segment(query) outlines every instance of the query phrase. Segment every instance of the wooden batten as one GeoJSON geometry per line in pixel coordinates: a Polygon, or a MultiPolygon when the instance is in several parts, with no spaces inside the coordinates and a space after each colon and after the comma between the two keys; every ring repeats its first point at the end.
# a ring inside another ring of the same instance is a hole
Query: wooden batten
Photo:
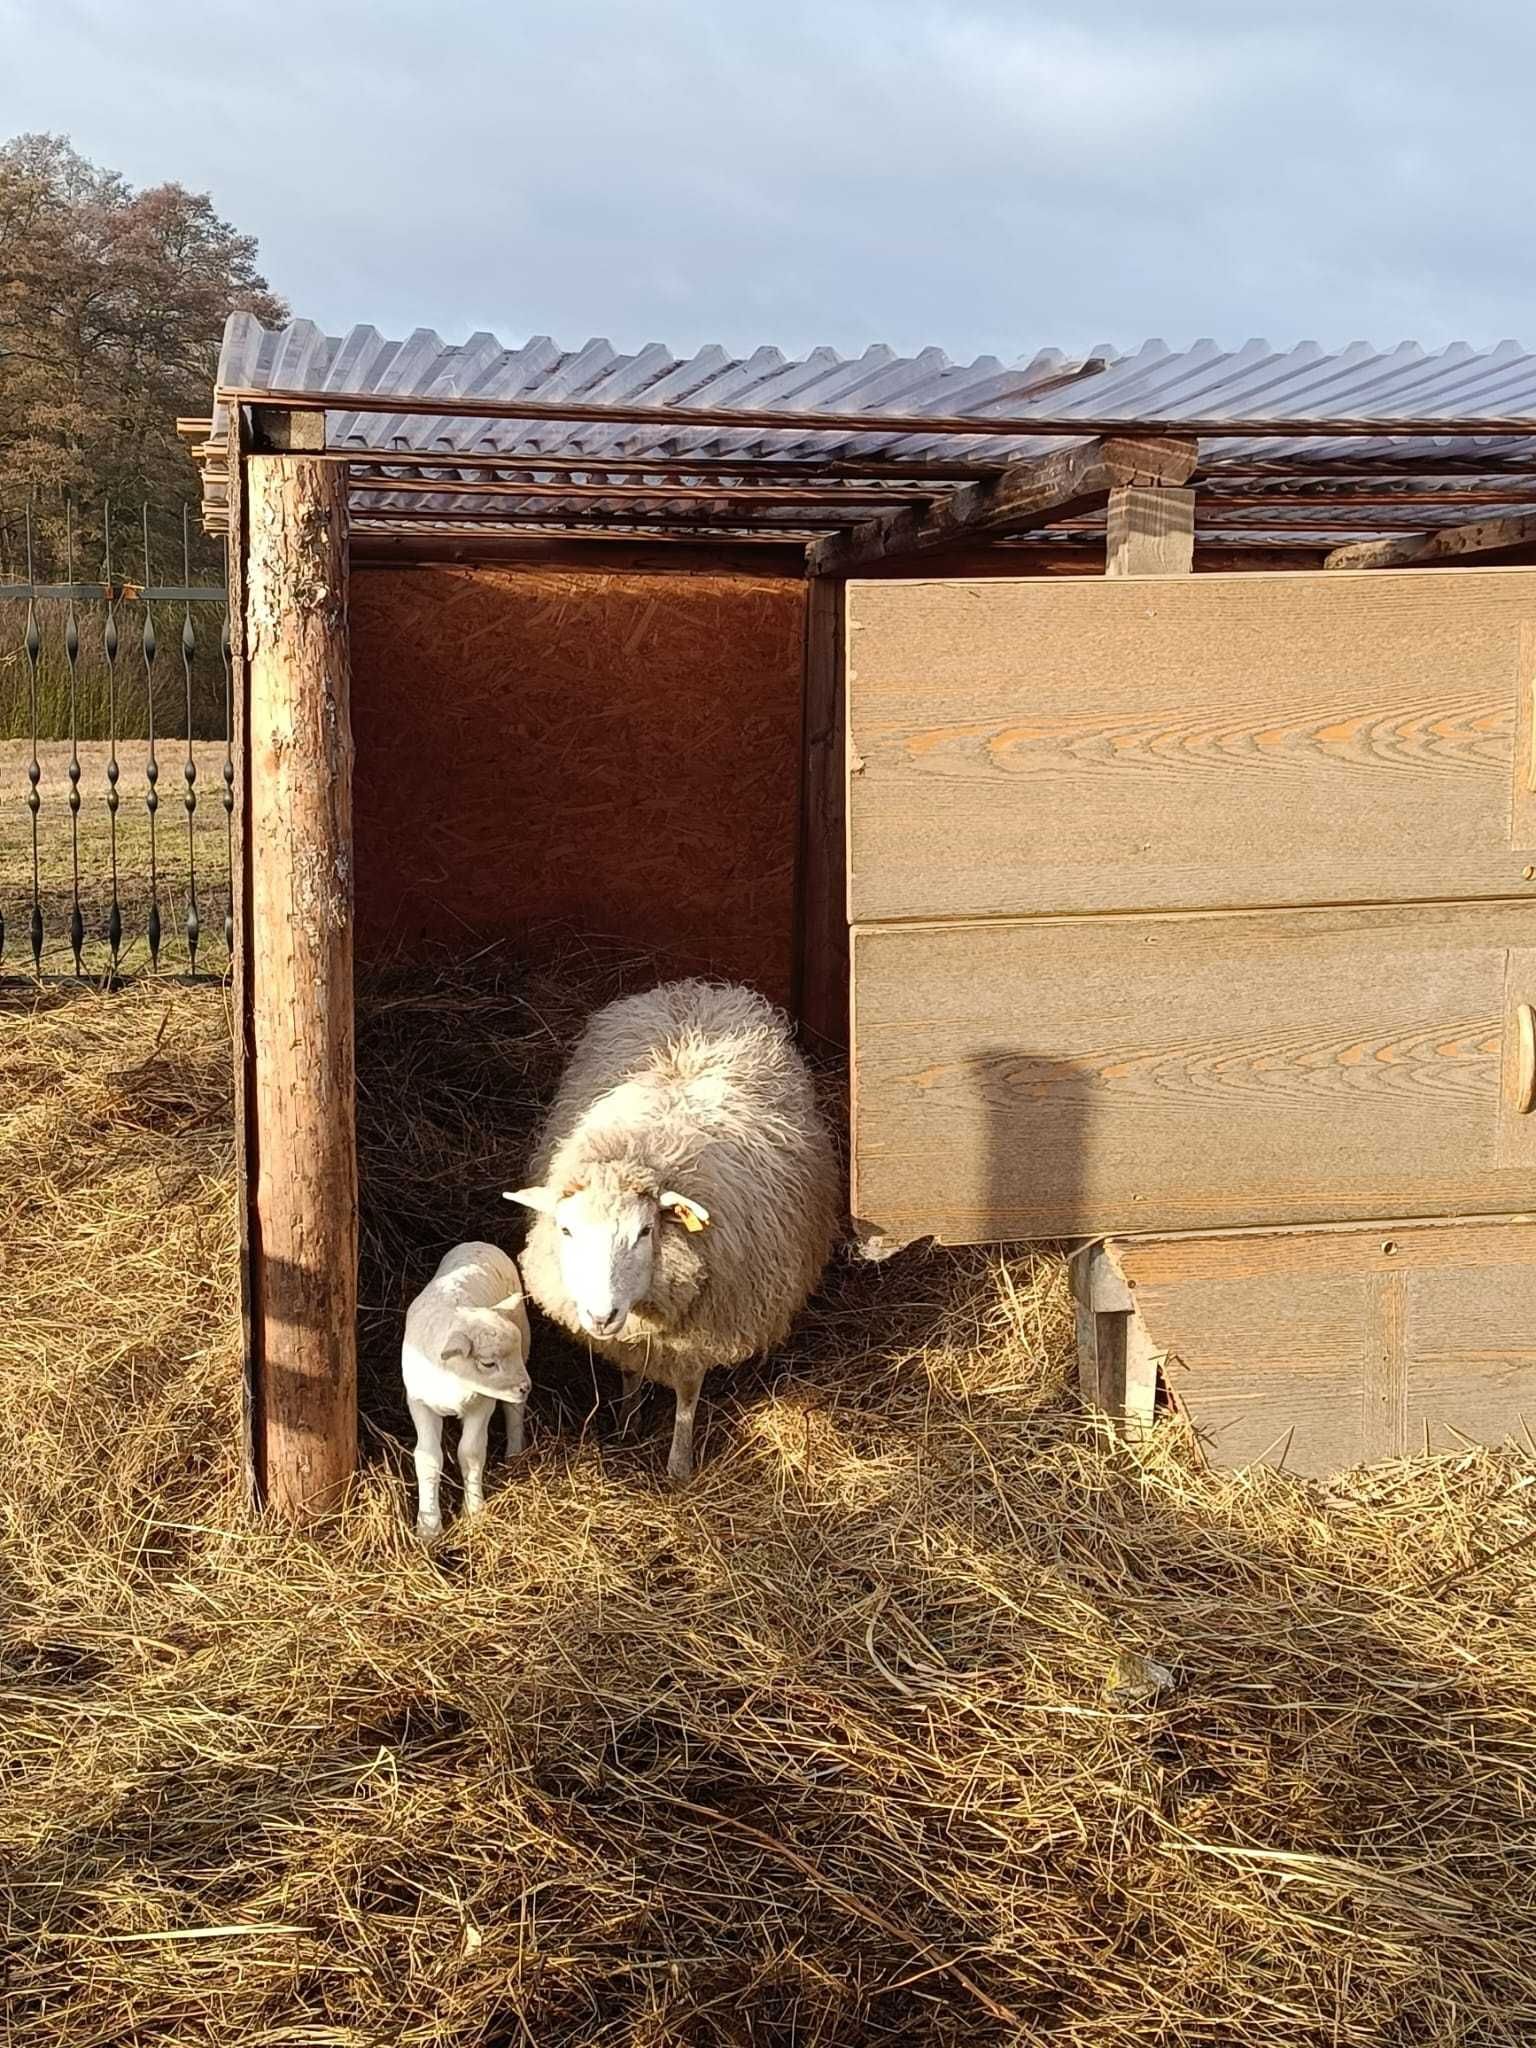
{"type": "Polygon", "coordinates": [[[845,715],[845,631],[846,587],[836,579],[820,577],[808,585],[802,703],[802,761],[795,931],[795,1007],[804,1035],[822,1049],[844,1050],[848,1043],[849,959],[846,862],[845,715]]]}
{"type": "Polygon", "coordinates": [[[236,1192],[243,1375],[242,1398],[242,1451],[249,1504],[259,1506],[258,1449],[261,1439],[261,1389],[257,1358],[257,1333],[251,1253],[251,1192],[255,1146],[251,1131],[254,1097],[250,1081],[251,1033],[250,856],[248,738],[248,684],[245,624],[245,470],[246,414],[236,406],[228,413],[226,458],[228,479],[227,611],[230,657],[231,756],[235,776],[232,789],[230,902],[231,1006],[236,1192]]]}
{"type": "Polygon", "coordinates": [[[1159,1363],[1143,1323],[1134,1315],[1135,1299],[1112,1249],[1099,1242],[1082,1248],[1070,1260],[1069,1271],[1076,1323],[1080,1391],[1086,1404],[1107,1417],[1117,1429],[1133,1440],[1146,1436],[1154,1423],[1159,1387],[1159,1363]]]}
{"type": "Polygon", "coordinates": [[[347,518],[344,472],[305,456],[250,453],[245,459],[243,577],[245,899],[238,972],[250,1026],[245,1081],[255,1481],[261,1502],[289,1519],[300,1520],[336,1506],[354,1469],[356,1444],[357,1193],[353,995],[352,753],[347,616],[347,518]]]}
{"type": "Polygon", "coordinates": [[[1536,546],[1536,513],[1485,519],[1437,530],[1346,544],[1329,552],[1324,567],[1333,571],[1361,570],[1426,565],[1536,546]]]}

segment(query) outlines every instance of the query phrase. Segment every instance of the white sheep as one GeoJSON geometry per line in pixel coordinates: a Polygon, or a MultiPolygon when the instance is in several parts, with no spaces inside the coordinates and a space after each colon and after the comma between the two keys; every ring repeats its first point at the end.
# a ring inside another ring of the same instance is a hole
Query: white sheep
{"type": "Polygon", "coordinates": [[[536,1184],[506,1197],[535,1211],[521,1265],[529,1292],[544,1312],[620,1368],[628,1409],[646,1380],[673,1388],[677,1412],[667,1472],[677,1481],[691,1474],[694,1413],[702,1381],[711,1367],[742,1362],[779,1344],[825,1269],[841,1212],[839,1177],[831,1140],[816,1107],[812,1080],[783,1015],[749,989],[694,980],[668,984],[610,1005],[593,1015],[567,1067],[534,1157],[536,1184]]]}
{"type": "Polygon", "coordinates": [[[465,1512],[474,1513],[483,1506],[483,1480],[490,1419],[498,1401],[505,1406],[508,1456],[518,1455],[523,1447],[524,1409],[531,1382],[527,1371],[530,1331],[521,1276],[514,1259],[493,1244],[472,1241],[453,1246],[407,1311],[402,1349],[402,1377],[417,1436],[414,1457],[418,1491],[418,1533],[428,1539],[440,1533],[439,1487],[442,1471],[442,1422],[448,1415],[461,1418],[458,1460],[463,1480],[465,1512]]]}

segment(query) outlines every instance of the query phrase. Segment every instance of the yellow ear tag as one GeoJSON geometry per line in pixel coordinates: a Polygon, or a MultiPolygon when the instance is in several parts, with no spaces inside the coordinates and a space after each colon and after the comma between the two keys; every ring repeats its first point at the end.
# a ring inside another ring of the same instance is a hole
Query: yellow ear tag
{"type": "Polygon", "coordinates": [[[708,1212],[699,1206],[675,1196],[663,1197],[666,1206],[678,1217],[685,1229],[691,1233],[702,1232],[708,1225],[710,1220],[708,1212]]]}

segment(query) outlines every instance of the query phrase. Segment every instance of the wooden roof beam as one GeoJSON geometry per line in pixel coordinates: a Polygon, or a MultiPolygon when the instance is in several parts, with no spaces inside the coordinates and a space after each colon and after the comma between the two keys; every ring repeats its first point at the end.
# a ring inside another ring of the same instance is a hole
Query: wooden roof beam
{"type": "Polygon", "coordinates": [[[845,576],[883,561],[1028,528],[1047,518],[1057,520],[1094,509],[1105,503],[1111,490],[1123,485],[1184,485],[1198,465],[1198,442],[1180,437],[1095,440],[1014,463],[994,478],[957,488],[947,497],[924,508],[900,508],[813,543],[807,551],[807,574],[845,576]]]}
{"type": "MultiPolygon", "coordinates": [[[[1179,438],[1236,440],[1524,438],[1536,436],[1536,417],[1280,417],[1144,418],[1022,412],[1009,415],[829,411],[777,408],[658,405],[625,401],[505,399],[396,391],[318,391],[218,386],[215,406],[267,406],[280,410],[392,415],[411,418],[541,420],[609,425],[659,425],[670,431],[715,427],[825,434],[944,436],[1135,439],[1179,438]]],[[[1015,395],[1022,404],[1036,400],[1045,385],[1024,385],[1015,395]]]]}
{"type": "Polygon", "coordinates": [[[1333,550],[1325,557],[1324,568],[1331,570],[1355,570],[1398,567],[1500,551],[1536,543],[1536,513],[1476,521],[1432,531],[1350,543],[1333,550]]]}

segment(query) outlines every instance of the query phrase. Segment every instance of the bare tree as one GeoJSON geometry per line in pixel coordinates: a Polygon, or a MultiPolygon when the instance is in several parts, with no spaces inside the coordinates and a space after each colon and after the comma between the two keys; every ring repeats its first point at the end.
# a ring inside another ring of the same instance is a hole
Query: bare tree
{"type": "MultiPolygon", "coordinates": [[[[225,318],[239,308],[276,322],[287,314],[257,269],[257,246],[218,216],[209,198],[172,182],[136,193],[120,176],[87,163],[64,137],[29,133],[0,146],[0,558],[17,563],[21,506],[34,502],[42,561],[58,566],[67,500],[73,500],[81,536],[93,551],[99,544],[103,504],[125,512],[149,502],[154,555],[180,579],[181,507],[194,492],[193,472],[175,432],[176,416],[206,409],[225,318]]],[[[136,552],[123,565],[140,574],[136,552]]]]}

